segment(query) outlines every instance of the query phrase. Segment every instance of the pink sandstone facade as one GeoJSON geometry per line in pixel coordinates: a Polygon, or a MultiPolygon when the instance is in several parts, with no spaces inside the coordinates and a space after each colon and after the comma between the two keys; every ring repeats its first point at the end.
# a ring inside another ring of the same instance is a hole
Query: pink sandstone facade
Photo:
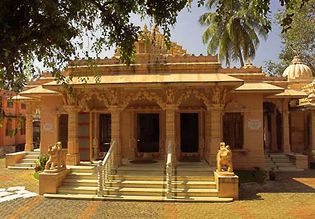
{"type": "MultiPolygon", "coordinates": [[[[101,159],[114,139],[118,144],[117,165],[124,159],[141,159],[149,153],[153,158],[164,160],[167,142],[172,142],[174,159],[179,161],[188,160],[204,160],[214,167],[215,158],[220,142],[224,141],[232,147],[234,169],[265,168],[265,153],[282,153],[290,155],[294,160],[302,158],[302,168],[308,168],[308,161],[312,160],[312,153],[315,149],[315,113],[311,107],[313,99],[313,76],[296,57],[291,66],[297,69],[296,65],[301,65],[302,70],[297,73],[290,73],[283,77],[268,77],[261,69],[248,63],[242,68],[222,68],[216,56],[196,56],[188,54],[183,48],[175,43],[171,44],[170,50],[165,49],[163,36],[157,32],[154,43],[147,39],[154,39],[151,31],[144,30],[135,46],[136,50],[135,63],[127,66],[119,62],[119,49],[113,58],[93,61],[81,60],[71,62],[64,73],[65,76],[72,75],[71,92],[46,76],[36,82],[38,86],[20,93],[31,98],[27,103],[26,124],[27,134],[31,135],[30,116],[37,107],[41,112],[41,153],[47,153],[48,146],[60,141],[67,150],[67,165],[76,165],[83,161],[91,161],[101,159]]],[[[26,135],[26,150],[32,150],[32,137],[26,135]]]]}
{"type": "Polygon", "coordinates": [[[0,149],[2,153],[9,152],[13,152],[17,149],[24,149],[22,147],[25,143],[25,119],[26,105],[18,101],[11,99],[14,95],[14,94],[4,90],[0,90],[0,149]]]}

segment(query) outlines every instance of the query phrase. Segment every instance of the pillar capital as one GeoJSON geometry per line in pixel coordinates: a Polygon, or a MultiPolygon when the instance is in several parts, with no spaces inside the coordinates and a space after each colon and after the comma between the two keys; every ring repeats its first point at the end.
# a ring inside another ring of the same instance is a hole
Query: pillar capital
{"type": "Polygon", "coordinates": [[[176,104],[167,104],[162,108],[165,110],[174,110],[174,111],[178,109],[178,105],[176,104]]]}
{"type": "Polygon", "coordinates": [[[122,111],[124,109],[118,105],[110,105],[109,107],[108,105],[108,109],[111,113],[115,112],[119,112],[118,113],[122,111]]]}
{"type": "Polygon", "coordinates": [[[223,111],[224,107],[224,105],[222,104],[211,104],[207,105],[207,110],[214,111],[223,111]]]}
{"type": "Polygon", "coordinates": [[[66,105],[65,104],[64,109],[67,113],[74,112],[79,112],[80,110],[79,106],[75,105],[66,105]]]}

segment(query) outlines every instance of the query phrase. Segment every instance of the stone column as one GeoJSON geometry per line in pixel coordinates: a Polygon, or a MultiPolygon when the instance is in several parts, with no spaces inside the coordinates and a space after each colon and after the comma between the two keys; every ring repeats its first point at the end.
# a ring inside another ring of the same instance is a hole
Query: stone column
{"type": "Polygon", "coordinates": [[[283,152],[286,153],[290,153],[291,151],[290,142],[290,138],[289,121],[289,116],[288,103],[286,99],[285,99],[283,103],[282,117],[282,121],[283,125],[282,124],[283,131],[282,129],[283,139],[283,152]]]}
{"type": "Polygon", "coordinates": [[[173,164],[176,164],[177,158],[177,147],[176,142],[175,123],[176,125],[175,113],[177,108],[176,106],[172,104],[171,106],[170,104],[165,107],[165,138],[166,136],[165,145],[166,146],[165,151],[167,154],[168,150],[168,146],[169,142],[171,142],[173,146],[172,151],[172,158],[173,164]]]}
{"type": "Polygon", "coordinates": [[[80,163],[80,158],[78,140],[78,114],[79,110],[78,106],[73,105],[69,105],[64,107],[68,114],[68,152],[66,158],[66,164],[69,165],[76,165],[80,163]]]}
{"type": "Polygon", "coordinates": [[[274,111],[271,115],[271,123],[270,140],[270,152],[274,152],[278,150],[277,143],[277,125],[276,114],[276,110],[274,110],[274,111]]]}
{"type": "Polygon", "coordinates": [[[26,112],[25,129],[26,127],[25,138],[26,142],[25,143],[25,151],[32,151],[33,149],[33,114],[32,105],[31,103],[27,103],[26,107],[26,112]]]}
{"type": "Polygon", "coordinates": [[[98,158],[99,148],[98,136],[99,132],[98,123],[99,122],[98,119],[98,115],[95,111],[94,116],[94,132],[93,145],[93,149],[94,155],[93,153],[94,159],[98,158]]]}
{"type": "Polygon", "coordinates": [[[205,113],[205,151],[204,158],[206,159],[209,164],[210,162],[210,150],[211,144],[210,140],[211,132],[211,111],[208,107],[205,113]]]}
{"type": "Polygon", "coordinates": [[[208,161],[211,166],[215,166],[216,162],[216,155],[223,137],[223,131],[222,126],[223,128],[222,120],[223,106],[220,104],[213,104],[208,108],[208,112],[210,109],[210,119],[208,117],[208,120],[210,120],[210,132],[211,133],[207,133],[208,136],[210,134],[210,152],[209,156],[208,161]]]}
{"type": "Polygon", "coordinates": [[[315,160],[315,110],[312,110],[311,113],[311,149],[314,162],[315,160]]]}
{"type": "Polygon", "coordinates": [[[116,141],[116,150],[114,156],[114,163],[115,167],[117,167],[121,164],[122,156],[121,152],[120,133],[120,120],[121,108],[120,108],[117,106],[111,106],[109,109],[109,110],[111,114],[111,141],[116,141]]]}

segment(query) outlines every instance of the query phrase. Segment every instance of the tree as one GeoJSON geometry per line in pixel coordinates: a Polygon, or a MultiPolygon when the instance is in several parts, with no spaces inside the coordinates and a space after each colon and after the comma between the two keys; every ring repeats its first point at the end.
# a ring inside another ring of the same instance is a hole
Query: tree
{"type": "MultiPolygon", "coordinates": [[[[115,45],[121,48],[121,58],[123,62],[130,63],[133,52],[133,46],[140,28],[130,21],[130,14],[138,14],[144,17],[150,17],[154,23],[162,28],[167,39],[169,39],[169,26],[175,24],[178,12],[190,4],[192,0],[77,0],[0,0],[0,88],[18,91],[23,87],[28,75],[33,75],[35,71],[33,64],[34,58],[44,62],[45,66],[52,68],[54,73],[58,76],[58,72],[65,64],[68,60],[77,58],[82,44],[82,39],[87,36],[94,41],[92,49],[97,53],[101,50],[115,45]],[[100,36],[96,36],[94,32],[101,32],[100,36]]],[[[253,0],[253,13],[257,13],[267,17],[269,4],[270,0],[253,0]]],[[[225,11],[223,10],[226,1],[220,0],[217,9],[218,13],[222,15],[225,11]]],[[[279,0],[287,7],[297,0],[279,0]]],[[[202,6],[205,0],[195,0],[202,6]]]]}
{"type": "MultiPolygon", "coordinates": [[[[315,12],[315,0],[309,0],[303,7],[295,10],[295,15],[292,19],[291,27],[285,32],[281,33],[281,37],[284,45],[282,50],[279,56],[280,62],[276,63],[270,60],[266,62],[264,67],[268,74],[273,75],[281,75],[287,66],[289,66],[292,60],[295,55],[299,55],[304,63],[305,62],[312,70],[315,74],[315,12]]],[[[293,12],[292,10],[284,10],[276,14],[276,21],[280,24],[284,16],[293,12]]]]}
{"type": "MultiPolygon", "coordinates": [[[[200,24],[207,26],[203,34],[203,43],[208,45],[208,53],[215,54],[218,52],[219,59],[221,60],[225,59],[226,64],[230,65],[230,57],[234,60],[239,59],[241,66],[244,66],[244,60],[254,57],[257,45],[259,44],[259,39],[258,35],[265,37],[270,29],[270,21],[253,11],[254,6],[250,0],[241,1],[235,0],[224,1],[225,3],[220,15],[217,11],[213,12],[208,12],[202,15],[199,20],[200,24]]],[[[219,1],[215,0],[210,0],[207,4],[210,10],[214,5],[219,4],[219,1]]]]}
{"type": "Polygon", "coordinates": [[[189,1],[185,0],[173,1],[175,0],[163,0],[159,1],[149,0],[121,0],[117,1],[101,0],[0,0],[0,88],[19,90],[25,82],[27,73],[34,74],[34,68],[32,63],[35,58],[45,62],[45,66],[53,68],[56,72],[67,60],[75,58],[78,54],[78,50],[82,45],[83,37],[88,36],[94,40],[93,49],[97,52],[104,48],[115,45],[121,48],[121,58],[125,61],[129,61],[133,51],[133,45],[137,37],[139,27],[130,22],[130,14],[134,13],[143,16],[150,16],[156,25],[162,26],[165,34],[169,37],[169,32],[168,25],[173,25],[176,21],[177,14],[184,8],[189,1]],[[96,38],[95,32],[101,32],[100,37],[96,38]]]}

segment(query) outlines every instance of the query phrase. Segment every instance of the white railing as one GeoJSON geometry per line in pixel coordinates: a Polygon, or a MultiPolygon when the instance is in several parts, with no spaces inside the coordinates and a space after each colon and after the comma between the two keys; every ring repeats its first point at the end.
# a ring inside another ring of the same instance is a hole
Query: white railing
{"type": "Polygon", "coordinates": [[[170,199],[171,198],[173,197],[172,192],[172,183],[173,169],[174,167],[172,159],[173,153],[172,155],[172,150],[173,144],[172,146],[172,141],[169,141],[167,145],[166,163],[166,197],[170,199]]]}
{"type": "Polygon", "coordinates": [[[98,163],[97,172],[98,170],[98,196],[103,196],[104,192],[104,191],[106,188],[106,182],[108,182],[108,177],[114,165],[114,160],[116,149],[116,141],[112,141],[109,149],[106,155],[103,160],[98,163]]]}

